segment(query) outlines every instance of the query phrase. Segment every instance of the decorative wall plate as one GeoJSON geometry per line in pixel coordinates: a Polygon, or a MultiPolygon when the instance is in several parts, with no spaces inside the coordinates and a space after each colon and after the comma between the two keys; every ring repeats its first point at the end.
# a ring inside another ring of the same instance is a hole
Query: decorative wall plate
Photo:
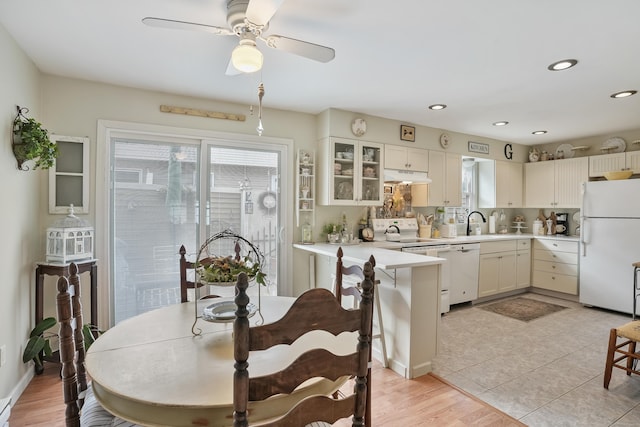
{"type": "Polygon", "coordinates": [[[626,143],[623,138],[617,137],[613,137],[605,141],[601,147],[601,151],[602,151],[608,154],[615,153],[621,153],[625,151],[626,147],[626,143]]]}
{"type": "Polygon", "coordinates": [[[555,159],[564,159],[573,158],[575,153],[574,154],[573,146],[570,144],[562,144],[557,147],[555,154],[555,159]]]}
{"type": "Polygon", "coordinates": [[[367,125],[365,119],[361,118],[357,118],[352,121],[351,125],[351,129],[353,134],[358,137],[362,136],[366,133],[367,127],[367,125]]]}

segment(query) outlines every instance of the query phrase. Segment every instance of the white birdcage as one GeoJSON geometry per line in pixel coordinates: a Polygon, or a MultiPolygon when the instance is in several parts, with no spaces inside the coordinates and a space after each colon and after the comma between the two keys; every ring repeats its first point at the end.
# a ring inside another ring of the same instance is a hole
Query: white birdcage
{"type": "Polygon", "coordinates": [[[87,221],[74,216],[73,205],[71,205],[67,216],[56,221],[47,230],[46,255],[46,261],[51,262],[68,263],[66,262],[93,259],[94,229],[87,221]]]}

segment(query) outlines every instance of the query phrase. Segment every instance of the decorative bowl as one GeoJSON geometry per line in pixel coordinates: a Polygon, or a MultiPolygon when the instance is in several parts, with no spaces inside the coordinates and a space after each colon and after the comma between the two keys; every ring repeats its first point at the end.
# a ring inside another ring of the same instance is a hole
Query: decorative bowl
{"type": "Polygon", "coordinates": [[[630,178],[634,171],[630,170],[623,170],[621,171],[613,171],[605,172],[604,175],[607,180],[621,180],[630,178]]]}
{"type": "Polygon", "coordinates": [[[354,157],[354,153],[351,151],[345,151],[347,152],[343,152],[343,156],[345,160],[346,159],[352,160],[354,157]]]}

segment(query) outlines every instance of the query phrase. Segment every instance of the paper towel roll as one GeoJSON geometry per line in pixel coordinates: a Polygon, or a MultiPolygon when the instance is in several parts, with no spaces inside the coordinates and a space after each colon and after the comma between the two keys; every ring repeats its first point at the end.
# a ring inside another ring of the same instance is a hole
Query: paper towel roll
{"type": "Polygon", "coordinates": [[[495,234],[496,232],[496,218],[493,216],[489,216],[489,233],[491,234],[495,234]]]}

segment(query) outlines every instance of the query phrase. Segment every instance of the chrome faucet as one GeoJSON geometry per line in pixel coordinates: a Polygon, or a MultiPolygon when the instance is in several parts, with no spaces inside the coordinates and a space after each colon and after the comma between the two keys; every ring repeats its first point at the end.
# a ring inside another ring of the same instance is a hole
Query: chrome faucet
{"type": "Polygon", "coordinates": [[[467,220],[467,224],[466,235],[469,236],[470,234],[470,222],[469,220],[471,215],[475,213],[477,213],[481,216],[484,223],[486,223],[486,219],[484,215],[481,212],[477,211],[473,211],[469,213],[467,220]]]}

